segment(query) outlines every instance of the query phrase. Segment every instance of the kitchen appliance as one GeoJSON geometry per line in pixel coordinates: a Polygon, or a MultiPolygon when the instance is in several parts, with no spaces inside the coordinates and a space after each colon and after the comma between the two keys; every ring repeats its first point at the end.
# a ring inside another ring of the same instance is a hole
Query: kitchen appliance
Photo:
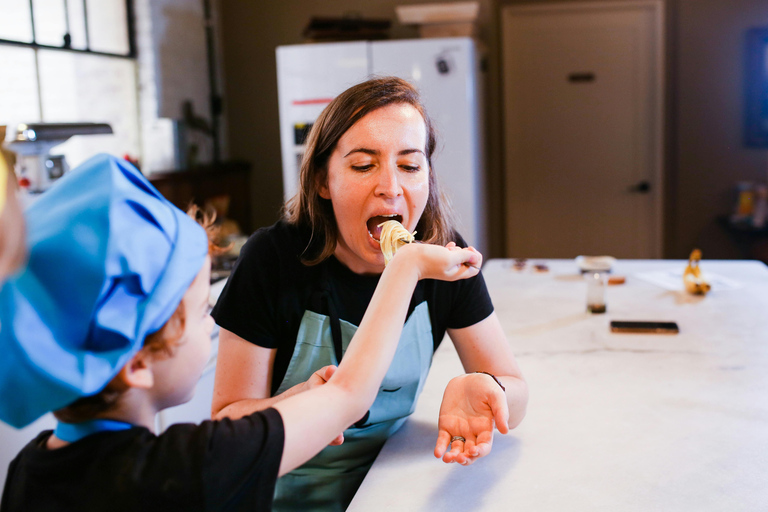
{"type": "Polygon", "coordinates": [[[276,49],[281,143],[283,170],[284,195],[287,200],[297,192],[300,165],[304,150],[304,140],[312,124],[326,105],[336,96],[351,86],[375,76],[398,76],[411,82],[419,89],[424,104],[437,129],[438,147],[432,161],[438,180],[451,201],[457,220],[458,229],[468,243],[483,251],[487,248],[484,163],[483,159],[479,60],[475,42],[470,38],[439,38],[433,39],[347,42],[281,46],[276,49]]]}
{"type": "Polygon", "coordinates": [[[71,137],[77,135],[113,134],[110,124],[100,123],[31,123],[29,124],[19,124],[16,129],[16,134],[14,138],[6,143],[5,147],[17,154],[16,171],[22,191],[33,193],[39,193],[45,190],[68,170],[68,165],[63,155],[53,155],[49,153],[56,146],[65,142],[71,137]]]}

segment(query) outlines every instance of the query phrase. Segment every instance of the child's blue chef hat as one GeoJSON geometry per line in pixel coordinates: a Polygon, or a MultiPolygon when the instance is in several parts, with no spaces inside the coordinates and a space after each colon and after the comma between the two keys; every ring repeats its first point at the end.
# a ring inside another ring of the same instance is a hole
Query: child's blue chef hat
{"type": "Polygon", "coordinates": [[[206,232],[195,221],[171,204],[129,163],[106,155],[99,155],[89,160],[60,179],[25,212],[28,232],[29,258],[27,266],[0,289],[0,419],[16,427],[25,426],[47,412],[61,408],[79,398],[99,392],[141,347],[145,336],[160,329],[170,318],[193,280],[202,268],[208,249],[206,232]]]}

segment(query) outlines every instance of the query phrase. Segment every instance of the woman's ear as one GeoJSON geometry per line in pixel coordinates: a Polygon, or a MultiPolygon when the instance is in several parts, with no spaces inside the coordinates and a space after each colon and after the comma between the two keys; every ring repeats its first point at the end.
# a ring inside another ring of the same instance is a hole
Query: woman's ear
{"type": "Polygon", "coordinates": [[[315,181],[319,196],[324,199],[329,200],[331,199],[330,193],[328,188],[327,179],[328,175],[327,170],[321,170],[315,177],[315,181]]]}
{"type": "Polygon", "coordinates": [[[154,383],[153,373],[151,367],[151,356],[144,350],[140,350],[125,364],[118,374],[115,379],[127,388],[131,388],[150,389],[154,383]]]}

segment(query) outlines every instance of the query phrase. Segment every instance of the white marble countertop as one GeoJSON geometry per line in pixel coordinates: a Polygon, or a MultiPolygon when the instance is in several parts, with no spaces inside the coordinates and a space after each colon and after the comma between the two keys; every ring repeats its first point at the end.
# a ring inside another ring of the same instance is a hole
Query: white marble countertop
{"type": "Polygon", "coordinates": [[[497,311],[530,388],[529,412],[521,425],[505,437],[497,433],[492,453],[469,467],[443,463],[432,455],[437,431],[437,416],[443,390],[448,380],[463,370],[448,338],[435,354],[432,369],[416,411],[403,428],[387,442],[348,510],[442,511],[446,510],[619,511],[768,510],[768,267],[755,261],[702,261],[701,269],[737,282],[739,289],[714,289],[705,298],[667,290],[636,277],[641,273],[656,270],[683,270],[686,261],[617,261],[613,273],[627,276],[627,283],[607,288],[607,314],[593,315],[585,312],[586,286],[572,260],[547,261],[550,272],[514,271],[509,260],[490,260],[482,269],[497,311]],[[609,320],[675,320],[681,328],[678,335],[618,334],[609,332],[609,320]]]}

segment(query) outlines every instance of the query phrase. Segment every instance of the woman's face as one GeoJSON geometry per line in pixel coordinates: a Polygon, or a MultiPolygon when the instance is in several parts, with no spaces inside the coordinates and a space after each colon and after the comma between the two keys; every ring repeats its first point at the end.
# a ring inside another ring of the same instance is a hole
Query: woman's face
{"type": "Polygon", "coordinates": [[[393,218],[401,222],[412,233],[425,209],[429,193],[429,169],[425,152],[427,135],[425,121],[417,109],[408,104],[394,104],[370,112],[343,134],[329,158],[327,180],[320,188],[320,196],[331,201],[339,232],[335,256],[355,273],[362,274],[381,273],[385,265],[378,240],[380,233],[378,224],[393,218]]]}

